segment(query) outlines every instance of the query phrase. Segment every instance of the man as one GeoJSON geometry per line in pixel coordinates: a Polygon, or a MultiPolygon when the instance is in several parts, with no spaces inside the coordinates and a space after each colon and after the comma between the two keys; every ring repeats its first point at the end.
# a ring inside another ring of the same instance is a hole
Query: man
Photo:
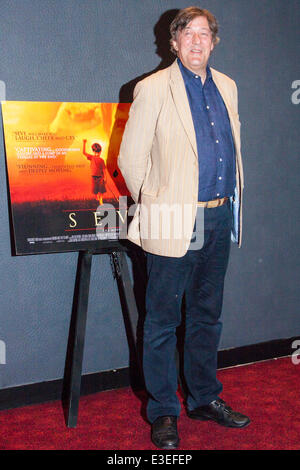
{"type": "Polygon", "coordinates": [[[138,206],[128,232],[129,239],[141,246],[147,254],[148,282],[146,296],[146,317],[144,327],[144,341],[143,364],[145,381],[149,395],[147,415],[151,425],[153,443],[160,448],[176,448],[179,444],[177,425],[180,407],[177,395],[177,373],[175,360],[176,328],[180,323],[182,299],[185,294],[185,311],[184,374],[187,387],[187,414],[192,419],[213,420],[222,425],[240,428],[250,423],[249,418],[231,409],[219,396],[223,385],[216,379],[217,352],[221,331],[220,317],[222,305],[224,279],[228,261],[231,233],[234,240],[241,244],[241,206],[243,183],[243,175],[240,148],[240,127],[237,102],[237,89],[233,80],[208,66],[209,57],[218,41],[216,19],[209,11],[195,7],[190,7],[180,11],[171,24],[171,47],[178,57],[171,66],[148,77],[136,85],[133,102],[121,145],[118,163],[130,191],[138,206]],[[194,249],[191,242],[196,214],[204,210],[204,240],[202,248],[194,249]],[[166,212],[163,208],[170,207],[167,223],[174,226],[166,237],[166,212]],[[174,224],[174,219],[184,221],[180,231],[180,223],[174,224]]]}

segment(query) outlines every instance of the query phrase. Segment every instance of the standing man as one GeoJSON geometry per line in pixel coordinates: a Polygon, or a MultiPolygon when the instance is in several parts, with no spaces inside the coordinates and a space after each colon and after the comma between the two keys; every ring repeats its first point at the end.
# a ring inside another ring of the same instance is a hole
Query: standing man
{"type": "Polygon", "coordinates": [[[243,175],[240,148],[240,128],[237,99],[237,89],[234,80],[208,66],[209,57],[219,40],[216,18],[208,11],[194,6],[180,10],[171,25],[171,49],[178,57],[171,66],[148,77],[136,85],[133,102],[121,145],[118,163],[133,198],[138,205],[127,237],[145,250],[147,257],[148,282],[146,296],[146,317],[144,327],[143,366],[146,386],[149,393],[147,415],[151,425],[153,443],[160,448],[176,448],[179,443],[177,420],[180,413],[180,405],[177,396],[177,373],[175,357],[177,327],[181,321],[181,305],[184,294],[186,310],[184,354],[184,373],[188,391],[187,400],[187,414],[191,419],[212,420],[224,426],[242,428],[251,422],[248,417],[232,410],[219,396],[223,385],[216,379],[217,353],[222,325],[219,319],[222,307],[224,276],[227,268],[231,238],[241,244],[241,207],[243,184],[243,175]],[[191,242],[196,215],[200,211],[204,211],[203,246],[195,250],[191,242]]]}

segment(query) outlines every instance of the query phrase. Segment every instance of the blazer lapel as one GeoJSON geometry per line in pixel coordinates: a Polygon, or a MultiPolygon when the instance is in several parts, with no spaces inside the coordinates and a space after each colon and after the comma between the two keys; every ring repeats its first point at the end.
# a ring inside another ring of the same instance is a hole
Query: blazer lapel
{"type": "Polygon", "coordinates": [[[194,127],[193,120],[187,95],[182,75],[176,60],[175,60],[170,69],[170,85],[171,91],[176,108],[180,119],[191,144],[196,157],[197,157],[197,145],[195,132],[194,127]]]}

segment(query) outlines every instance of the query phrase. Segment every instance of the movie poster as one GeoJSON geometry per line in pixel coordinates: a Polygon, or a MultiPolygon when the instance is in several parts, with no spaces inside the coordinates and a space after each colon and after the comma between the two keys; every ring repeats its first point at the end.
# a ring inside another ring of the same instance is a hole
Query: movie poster
{"type": "Polygon", "coordinates": [[[128,224],[127,213],[130,195],[117,164],[117,159],[123,132],[128,116],[130,104],[126,103],[18,102],[2,102],[2,111],[8,175],[16,254],[59,252],[102,248],[119,239],[121,227],[128,224]]]}

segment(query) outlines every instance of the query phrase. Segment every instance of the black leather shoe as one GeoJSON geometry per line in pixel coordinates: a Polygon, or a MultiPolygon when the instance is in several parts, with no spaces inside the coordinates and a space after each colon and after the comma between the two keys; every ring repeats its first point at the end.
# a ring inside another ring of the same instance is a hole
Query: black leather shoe
{"type": "Polygon", "coordinates": [[[163,416],[158,418],[152,423],[151,434],[151,439],[155,446],[162,449],[173,449],[178,447],[179,443],[179,438],[177,428],[177,416],[163,416]]]}
{"type": "Polygon", "coordinates": [[[242,428],[246,426],[250,423],[250,419],[246,416],[238,412],[234,411],[221,399],[216,399],[208,405],[198,407],[193,410],[187,412],[187,414],[190,418],[200,420],[213,420],[219,424],[227,427],[242,428]]]}

